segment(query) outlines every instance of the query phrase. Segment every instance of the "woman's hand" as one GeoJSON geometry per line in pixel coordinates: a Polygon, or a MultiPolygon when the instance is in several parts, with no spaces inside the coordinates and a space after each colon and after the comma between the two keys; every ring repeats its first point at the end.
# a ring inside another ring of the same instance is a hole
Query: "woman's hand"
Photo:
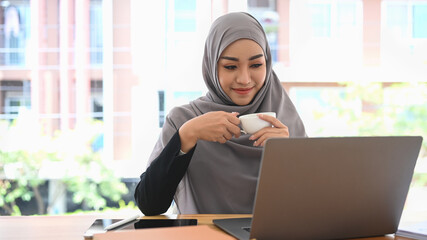
{"type": "Polygon", "coordinates": [[[265,142],[268,138],[277,137],[289,137],[289,131],[288,127],[281,122],[276,118],[272,116],[262,114],[258,114],[259,118],[268,122],[272,124],[272,127],[267,127],[260,130],[252,135],[249,139],[252,140],[256,140],[253,145],[256,146],[264,146],[265,142]]]}
{"type": "Polygon", "coordinates": [[[240,121],[237,117],[238,113],[229,113],[221,111],[215,112],[209,112],[202,115],[194,118],[190,120],[183,124],[179,130],[179,132],[181,143],[181,151],[187,152],[196,145],[198,140],[203,140],[215,142],[224,143],[229,140],[234,136],[237,138],[240,137],[240,126],[239,128],[240,121]]]}

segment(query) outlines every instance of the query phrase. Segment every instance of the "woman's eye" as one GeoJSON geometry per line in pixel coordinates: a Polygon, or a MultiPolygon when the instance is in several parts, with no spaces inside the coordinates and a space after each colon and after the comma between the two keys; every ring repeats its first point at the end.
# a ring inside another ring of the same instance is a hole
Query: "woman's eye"
{"type": "Polygon", "coordinates": [[[225,66],[223,67],[229,70],[233,70],[236,69],[236,66],[232,65],[228,65],[230,66],[225,66]]]}
{"type": "Polygon", "coordinates": [[[253,68],[257,68],[263,65],[261,64],[254,64],[250,66],[253,68]]]}

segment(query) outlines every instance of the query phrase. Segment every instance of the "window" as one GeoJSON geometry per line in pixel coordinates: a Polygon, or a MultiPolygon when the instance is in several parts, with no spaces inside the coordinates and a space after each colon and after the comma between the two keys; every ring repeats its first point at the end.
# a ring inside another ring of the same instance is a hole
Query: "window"
{"type": "Polygon", "coordinates": [[[26,44],[29,37],[30,27],[30,14],[29,1],[2,1],[0,8],[0,15],[3,16],[0,20],[0,65],[13,66],[25,66],[25,60],[26,44]]]}
{"type": "MultiPolygon", "coordinates": [[[[346,119],[340,118],[339,114],[339,110],[331,99],[334,97],[345,103],[344,96],[346,88],[338,86],[320,86],[316,87],[292,87],[289,94],[298,110],[301,117],[304,121],[307,133],[310,136],[336,136],[353,135],[355,134],[354,129],[352,129],[347,126],[346,119]],[[309,108],[305,106],[310,106],[309,108]]],[[[360,105],[354,104],[348,106],[350,110],[348,111],[359,112],[361,109],[360,105]]]]}
{"type": "Polygon", "coordinates": [[[313,33],[312,33],[314,37],[330,37],[331,35],[331,8],[330,4],[312,4],[311,7],[311,25],[313,33]]]}
{"type": "Polygon", "coordinates": [[[158,91],[159,105],[159,127],[161,128],[163,127],[166,115],[165,110],[165,95],[163,90],[159,90],[161,91],[158,91]]]}
{"type": "Polygon", "coordinates": [[[427,38],[427,4],[421,5],[422,4],[418,5],[414,5],[413,8],[413,38],[427,38]]]}
{"type": "Polygon", "coordinates": [[[385,10],[386,8],[385,17],[385,31],[394,35],[401,38],[423,39],[427,38],[427,2],[422,1],[416,2],[397,2],[385,1],[385,10]]]}
{"type": "Polygon", "coordinates": [[[90,60],[90,64],[97,65],[102,64],[103,58],[103,35],[102,31],[103,27],[102,20],[102,0],[91,0],[90,3],[90,60]]]}
{"type": "Polygon", "coordinates": [[[248,6],[251,8],[268,8],[275,4],[275,0],[248,0],[248,6]]]}
{"type": "MultiPolygon", "coordinates": [[[[400,68],[404,67],[411,68],[415,65],[414,63],[425,65],[427,61],[427,1],[385,1],[381,4],[383,9],[382,16],[381,58],[382,63],[395,67],[397,63],[396,58],[403,59],[404,64],[400,64],[400,68]]],[[[408,69],[403,71],[404,72],[413,71],[408,69]]]]}
{"type": "Polygon", "coordinates": [[[91,104],[91,110],[93,118],[99,120],[103,121],[103,84],[102,80],[91,80],[91,94],[90,98],[91,104]]]}
{"type": "Polygon", "coordinates": [[[336,22],[337,32],[337,37],[341,37],[339,38],[345,37],[348,35],[353,35],[352,33],[356,28],[358,23],[357,18],[357,3],[355,2],[340,2],[338,3],[337,4],[337,18],[336,22]]]}
{"type": "Polygon", "coordinates": [[[196,0],[175,0],[174,7],[175,11],[175,15],[174,26],[176,32],[192,32],[196,31],[196,0]]]}
{"type": "MultiPolygon", "coordinates": [[[[246,10],[259,20],[265,30],[272,54],[275,73],[290,90],[290,95],[302,118],[310,136],[343,135],[357,135],[354,125],[371,134],[366,126],[388,126],[382,117],[369,120],[362,101],[347,98],[361,94],[344,94],[348,86],[341,86],[338,82],[360,80],[386,82],[390,80],[416,82],[418,78],[425,82],[427,61],[426,12],[427,0],[381,0],[381,19],[368,24],[381,25],[381,31],[395,29],[404,38],[397,41],[377,32],[363,32],[363,10],[376,10],[362,7],[363,0],[310,0],[306,1],[280,0],[216,0],[118,1],[86,0],[87,4],[80,4],[81,0],[68,0],[69,8],[61,8],[61,1],[0,0],[0,131],[10,131],[3,126],[14,126],[21,122],[13,120],[23,118],[22,135],[0,133],[0,151],[6,150],[7,144],[13,140],[19,150],[26,150],[23,140],[28,141],[30,146],[38,151],[56,151],[49,158],[68,162],[56,165],[65,168],[76,163],[77,158],[70,156],[88,150],[91,157],[80,159],[90,165],[90,175],[79,168],[69,168],[74,173],[82,174],[82,179],[108,175],[97,173],[96,161],[114,169],[114,176],[138,181],[165,122],[165,117],[173,107],[184,104],[206,94],[201,67],[205,39],[212,20],[228,11],[246,10]],[[362,63],[364,52],[363,34],[381,35],[380,40],[371,44],[381,44],[381,58],[394,61],[391,69],[381,59],[381,66],[364,67],[362,63]],[[395,47],[397,42],[417,54],[417,58],[406,58],[401,54],[406,49],[395,47]],[[74,29],[84,32],[87,42],[76,41],[74,29]],[[30,36],[36,36],[35,47],[29,47],[30,36]],[[61,25],[62,12],[67,14],[69,21],[61,25]],[[56,144],[43,144],[41,136],[56,144]],[[63,45],[60,39],[68,39],[67,46],[63,45]],[[106,53],[111,62],[103,62],[106,53]],[[112,34],[105,34],[104,29],[110,29],[112,34]],[[111,9],[105,16],[104,7],[111,9]],[[85,22],[75,21],[82,16],[85,22]],[[360,114],[370,121],[361,120],[360,114]],[[26,127],[34,130],[30,135],[26,127]],[[12,17],[5,19],[6,12],[12,17]],[[386,47],[383,41],[390,41],[386,47]],[[32,111],[21,111],[27,108],[32,111]]],[[[423,118],[414,114],[426,108],[421,105],[401,118],[401,123],[416,129],[421,128],[423,118]],[[420,119],[415,125],[412,119],[420,119]]],[[[60,169],[43,163],[43,177],[57,179],[62,177],[60,169]]],[[[391,92],[387,101],[405,102],[408,98],[391,92]]],[[[32,202],[22,201],[22,214],[37,214],[32,210],[24,211],[29,206],[38,206],[32,202]]],[[[63,210],[53,206],[48,214],[75,209],[68,206],[63,210]]],[[[73,202],[65,196],[60,198],[59,205],[73,202]]],[[[356,88],[364,94],[373,86],[356,88]]],[[[419,103],[426,103],[426,97],[413,98],[419,103]]],[[[418,87],[413,91],[427,92],[418,87]]],[[[370,96],[384,96],[374,92],[370,96]]],[[[42,196],[51,201],[53,196],[42,196]]],[[[0,175],[4,174],[0,166],[0,175]]],[[[56,193],[50,190],[44,193],[56,193]]]]}
{"type": "Polygon", "coordinates": [[[311,23],[312,37],[317,38],[351,38],[358,37],[361,27],[361,1],[327,1],[319,3],[314,0],[310,5],[311,23]]]}
{"type": "Polygon", "coordinates": [[[272,58],[274,63],[278,61],[278,38],[279,18],[279,14],[277,13],[276,0],[253,0],[248,2],[248,12],[252,14],[260,23],[263,27],[265,31],[270,47],[272,58]]]}
{"type": "Polygon", "coordinates": [[[4,119],[12,121],[17,117],[19,113],[22,108],[30,108],[31,104],[30,89],[30,81],[0,81],[0,102],[1,103],[0,119],[4,119]]]}
{"type": "Polygon", "coordinates": [[[191,101],[197,99],[197,98],[202,96],[202,92],[196,91],[187,91],[183,92],[179,91],[177,91],[173,93],[173,97],[174,101],[178,102],[178,105],[181,105],[186,104],[191,101]]]}
{"type": "Polygon", "coordinates": [[[407,34],[408,30],[408,8],[406,4],[389,4],[386,8],[387,19],[386,22],[386,28],[393,32],[396,35],[400,36],[404,36],[407,34]]]}

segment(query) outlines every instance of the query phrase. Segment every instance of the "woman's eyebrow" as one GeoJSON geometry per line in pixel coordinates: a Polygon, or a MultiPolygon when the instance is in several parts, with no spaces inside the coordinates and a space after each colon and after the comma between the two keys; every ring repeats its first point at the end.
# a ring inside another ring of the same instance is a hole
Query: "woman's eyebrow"
{"type": "MultiPolygon", "coordinates": [[[[234,57],[224,56],[223,56],[219,58],[224,59],[225,59],[233,61],[239,61],[239,59],[234,57]]],[[[253,60],[259,58],[263,56],[263,54],[259,54],[255,55],[249,58],[249,60],[253,60]]]]}
{"type": "Polygon", "coordinates": [[[224,56],[219,57],[222,59],[225,59],[233,61],[239,61],[239,59],[234,57],[224,56]]]}
{"type": "Polygon", "coordinates": [[[249,58],[249,60],[253,60],[259,58],[263,56],[263,54],[260,54],[253,56],[249,58]]]}

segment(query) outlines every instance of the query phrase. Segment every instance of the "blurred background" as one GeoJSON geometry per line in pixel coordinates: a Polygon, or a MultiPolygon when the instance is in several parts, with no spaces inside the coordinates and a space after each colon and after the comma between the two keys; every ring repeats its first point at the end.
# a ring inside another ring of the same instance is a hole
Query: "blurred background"
{"type": "MultiPolygon", "coordinates": [[[[393,135],[420,135],[427,139],[427,0],[163,0],[157,1],[117,0],[1,0],[0,5],[0,215],[58,214],[127,209],[135,209],[133,191],[141,173],[145,170],[147,161],[167,114],[172,107],[186,103],[207,93],[201,72],[204,42],[211,23],[219,16],[227,12],[246,11],[256,17],[265,29],[272,52],[274,69],[299,111],[310,137],[393,135]]],[[[406,212],[427,212],[427,164],[425,139],[405,208],[406,212]]]]}

